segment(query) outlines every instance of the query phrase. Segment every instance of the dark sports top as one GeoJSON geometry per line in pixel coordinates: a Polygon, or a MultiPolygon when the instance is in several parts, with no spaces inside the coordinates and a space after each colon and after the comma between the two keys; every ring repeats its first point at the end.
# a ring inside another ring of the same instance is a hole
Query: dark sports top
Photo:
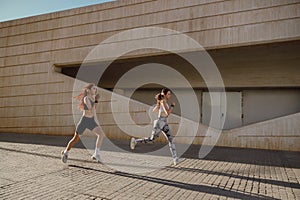
{"type": "MultiPolygon", "coordinates": [[[[93,107],[95,102],[93,101],[89,98],[88,98],[90,102],[91,106],[92,107],[93,107]]],[[[89,110],[86,104],[84,102],[84,110],[89,110]]]]}

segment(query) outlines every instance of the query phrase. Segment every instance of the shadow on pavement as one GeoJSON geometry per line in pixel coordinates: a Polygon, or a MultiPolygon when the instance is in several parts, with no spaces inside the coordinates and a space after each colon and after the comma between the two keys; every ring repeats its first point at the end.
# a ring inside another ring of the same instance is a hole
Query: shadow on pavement
{"type": "MultiPolygon", "coordinates": [[[[0,147],[0,151],[1,150],[12,152],[27,154],[31,155],[44,157],[58,159],[60,160],[61,158],[60,156],[56,156],[47,154],[40,153],[36,153],[22,150],[18,150],[6,148],[0,147]]],[[[73,159],[75,158],[69,159],[71,158],[67,159],[70,160],[82,162],[91,163],[95,163],[95,161],[91,161],[79,159],[73,159]]]]}
{"type": "MultiPolygon", "coordinates": [[[[206,186],[202,186],[184,183],[169,180],[161,179],[139,175],[122,172],[117,171],[115,172],[110,172],[102,170],[79,166],[71,164],[70,163],[69,167],[73,167],[96,171],[104,173],[108,173],[117,175],[149,181],[157,183],[166,184],[171,186],[178,187],[195,191],[202,192],[214,191],[213,195],[214,194],[221,195],[229,197],[236,197],[244,199],[248,199],[249,196],[245,194],[226,190],[218,188],[206,186]]],[[[286,187],[300,189],[300,184],[281,181],[267,179],[255,178],[251,177],[232,174],[221,172],[212,171],[200,169],[188,168],[179,166],[175,168],[173,167],[165,167],[165,169],[177,171],[186,171],[199,173],[203,173],[211,175],[225,176],[240,179],[250,180],[251,181],[264,183],[286,187]]],[[[60,159],[60,156],[57,156],[40,153],[30,152],[22,150],[18,150],[0,147],[0,150],[4,150],[7,151],[27,154],[32,155],[45,157],[57,159],[60,159]]],[[[69,160],[87,163],[91,163],[95,164],[95,161],[91,161],[79,159],[73,159],[75,158],[69,160]]],[[[251,199],[263,199],[267,197],[257,196],[251,196],[251,199]]]]}
{"type": "MultiPolygon", "coordinates": [[[[55,136],[51,135],[33,134],[13,133],[0,133],[0,142],[10,142],[15,143],[32,144],[45,145],[54,146],[58,146],[65,147],[70,139],[73,137],[71,136],[55,136]]],[[[85,148],[83,144],[80,142],[79,142],[73,147],[81,148],[85,148]]]]}
{"type": "Polygon", "coordinates": [[[246,199],[259,200],[266,199],[270,199],[274,200],[275,198],[268,197],[263,195],[246,194],[239,192],[222,189],[217,187],[213,187],[204,185],[200,185],[185,183],[177,181],[163,179],[152,177],[151,177],[140,175],[131,174],[123,172],[111,172],[98,169],[94,169],[89,167],[85,167],[74,165],[69,165],[69,167],[80,168],[80,169],[91,170],[97,172],[116,175],[124,177],[137,179],[151,182],[175,187],[188,190],[217,195],[233,198],[246,199]]]}
{"type": "MultiPolygon", "coordinates": [[[[257,149],[237,148],[223,147],[214,147],[212,150],[203,160],[224,161],[228,162],[243,163],[259,165],[274,166],[296,168],[300,168],[300,152],[278,151],[267,150],[257,149]]],[[[5,133],[0,133],[0,142],[8,142],[30,144],[48,145],[53,146],[58,146],[65,147],[72,136],[57,136],[34,134],[27,134],[5,133]]],[[[168,144],[158,143],[159,142],[152,144],[145,144],[137,147],[135,152],[138,153],[150,152],[160,148],[168,144]]],[[[200,145],[191,145],[183,155],[182,157],[194,159],[198,159],[198,153],[201,147],[200,145]]],[[[129,146],[129,141],[123,140],[112,140],[113,143],[124,150],[130,151],[129,146]]],[[[82,142],[78,142],[74,147],[79,148],[85,148],[82,142]]],[[[104,147],[103,150],[111,150],[104,147]]],[[[176,146],[180,147],[180,144],[176,144],[176,146]]]]}
{"type": "MultiPolygon", "coordinates": [[[[284,167],[295,168],[300,168],[300,152],[282,151],[258,149],[240,148],[224,147],[214,147],[212,150],[203,160],[222,161],[229,162],[242,163],[259,165],[272,166],[284,167]]],[[[198,153],[201,147],[200,145],[193,145],[184,153],[184,157],[189,158],[193,158],[198,159],[198,153]]]]}

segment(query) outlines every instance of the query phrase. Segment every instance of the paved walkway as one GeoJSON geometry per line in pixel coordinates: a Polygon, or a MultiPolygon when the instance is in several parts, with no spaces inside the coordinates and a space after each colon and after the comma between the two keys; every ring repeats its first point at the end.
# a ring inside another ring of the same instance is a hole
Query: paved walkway
{"type": "MultiPolygon", "coordinates": [[[[211,153],[204,159],[197,159],[198,146],[193,146],[182,156],[186,159],[177,166],[169,166],[141,174],[137,174],[119,171],[102,164],[96,163],[90,160],[90,152],[85,149],[82,144],[78,144],[70,153],[70,159],[66,165],[60,161],[60,152],[71,137],[65,137],[21,134],[0,134],[0,199],[300,199],[300,152],[293,152],[273,151],[215,147],[211,153]]],[[[114,158],[126,159],[126,153],[122,154],[104,149],[102,153],[114,158]]],[[[120,147],[127,150],[128,142],[120,141],[113,141],[120,147]]],[[[161,144],[152,144],[139,149],[146,149],[158,148],[161,144]]],[[[142,154],[136,151],[137,156],[142,154]]]]}

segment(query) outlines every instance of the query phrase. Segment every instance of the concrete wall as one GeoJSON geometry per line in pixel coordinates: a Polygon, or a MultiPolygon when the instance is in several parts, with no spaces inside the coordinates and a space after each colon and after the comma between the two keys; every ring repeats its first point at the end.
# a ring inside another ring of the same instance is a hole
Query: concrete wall
{"type": "MultiPolygon", "coordinates": [[[[184,33],[195,39],[207,49],[215,49],[287,41],[300,40],[300,4],[298,0],[272,0],[268,1],[254,0],[235,0],[229,1],[217,0],[213,1],[207,0],[182,1],[168,0],[150,1],[125,0],[48,14],[0,23],[0,132],[9,132],[69,135],[73,134],[74,128],[74,123],[72,115],[72,93],[74,80],[54,71],[54,65],[80,64],[91,49],[100,42],[116,33],[129,29],[148,26],[156,26],[173,29],[184,33]]],[[[106,123],[105,130],[113,137],[122,137],[109,117],[109,101],[104,94],[98,113],[104,116],[100,120],[106,123]]],[[[296,76],[293,80],[286,78],[288,85],[300,86],[296,76]]],[[[254,79],[257,85],[264,84],[265,79],[254,79]]],[[[292,140],[295,142],[291,149],[298,150],[295,146],[299,146],[299,140],[292,140]]],[[[227,80],[233,80],[234,84],[239,85],[242,81],[236,82],[230,76],[227,80]]],[[[239,146],[246,146],[241,143],[249,140],[243,140],[235,144],[239,146]]],[[[294,123],[294,129],[299,131],[299,125],[294,123]]],[[[286,149],[282,146],[273,146],[278,149],[286,149]]],[[[133,56],[138,56],[142,53],[137,51],[133,56]]],[[[274,148],[272,147],[258,146],[262,148],[274,148]]],[[[268,79],[273,80],[273,74],[268,79]]],[[[201,143],[200,139],[195,143],[201,143]]]]}
{"type": "MultiPolygon", "coordinates": [[[[300,126],[299,122],[300,118],[300,113],[297,113],[277,118],[233,129],[220,131],[217,143],[215,139],[218,133],[218,129],[212,129],[212,132],[208,132],[208,126],[200,124],[195,137],[192,136],[192,128],[193,122],[175,115],[170,116],[169,120],[170,127],[175,136],[175,142],[185,144],[193,141],[193,144],[202,144],[205,139],[205,145],[213,145],[233,147],[256,148],[277,150],[300,151],[300,139],[299,135],[300,131],[300,126]],[[184,133],[176,138],[176,136],[181,120],[185,121],[182,128],[184,133]]],[[[97,110],[99,121],[106,135],[111,138],[120,139],[125,139],[129,140],[130,136],[125,134],[122,130],[116,127],[114,123],[113,115],[110,111],[111,93],[102,89],[101,105],[97,110]]],[[[150,126],[147,131],[142,132],[137,130],[137,126],[143,126],[151,124],[151,117],[149,114],[149,105],[143,104],[135,101],[131,101],[130,112],[134,123],[123,124],[121,127],[125,127],[129,133],[136,137],[148,137],[152,128],[150,126]]],[[[115,110],[114,115],[121,116],[125,114],[125,110],[122,105],[115,110]]],[[[113,101],[118,101],[124,106],[124,98],[113,98],[113,101]]],[[[166,141],[164,137],[160,137],[158,141],[166,141]]]]}
{"type": "Polygon", "coordinates": [[[300,112],[295,114],[289,115],[282,117],[266,121],[253,124],[239,128],[226,131],[223,131],[221,136],[217,144],[221,146],[243,147],[250,148],[258,148],[278,150],[285,150],[300,151],[300,139],[299,135],[300,131],[299,123],[300,117],[300,112]]]}

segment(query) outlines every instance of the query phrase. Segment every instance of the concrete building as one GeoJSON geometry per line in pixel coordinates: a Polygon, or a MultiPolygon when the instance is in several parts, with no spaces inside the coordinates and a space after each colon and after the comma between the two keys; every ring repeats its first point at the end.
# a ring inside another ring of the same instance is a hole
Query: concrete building
{"type": "MultiPolygon", "coordinates": [[[[194,39],[206,49],[220,71],[225,86],[227,98],[227,113],[223,130],[217,144],[221,146],[300,151],[300,4],[299,0],[228,0],[192,0],[188,1],[170,0],[122,0],[112,2],[0,23],[0,132],[35,133],[39,134],[72,135],[75,129],[72,110],[72,101],[73,89],[76,73],[89,52],[102,41],[122,31],[145,27],[160,27],[178,31],[194,39]]],[[[127,139],[130,137],[119,129],[112,116],[110,105],[111,91],[118,80],[124,73],[136,66],[149,63],[161,63],[174,68],[187,77],[195,91],[199,101],[200,127],[196,137],[192,139],[195,144],[201,144],[206,136],[204,133],[209,123],[211,103],[206,85],[201,76],[194,76],[189,65],[182,59],[174,54],[152,50],[142,50],[133,52],[113,62],[99,82],[101,89],[101,101],[97,111],[101,126],[109,138],[127,139]]],[[[139,125],[149,124],[149,117],[146,111],[153,102],[153,96],[160,90],[158,85],[149,84],[136,90],[132,98],[141,102],[132,101],[131,113],[134,121],[139,125]]],[[[174,116],[169,120],[175,135],[180,120],[179,116],[174,116]]],[[[107,57],[96,63],[99,68],[107,62],[112,62],[111,58],[107,57]]],[[[123,94],[131,92],[132,88],[124,86],[123,94]]],[[[180,88],[183,94],[190,91],[185,88],[180,88]]],[[[185,138],[179,138],[177,142],[186,142],[185,138]]],[[[179,105],[175,113],[181,115],[179,105]]],[[[195,52],[181,52],[189,55],[195,52]]],[[[134,124],[126,124],[133,128],[134,124]]],[[[190,137],[187,130],[186,137],[190,137]]]]}

